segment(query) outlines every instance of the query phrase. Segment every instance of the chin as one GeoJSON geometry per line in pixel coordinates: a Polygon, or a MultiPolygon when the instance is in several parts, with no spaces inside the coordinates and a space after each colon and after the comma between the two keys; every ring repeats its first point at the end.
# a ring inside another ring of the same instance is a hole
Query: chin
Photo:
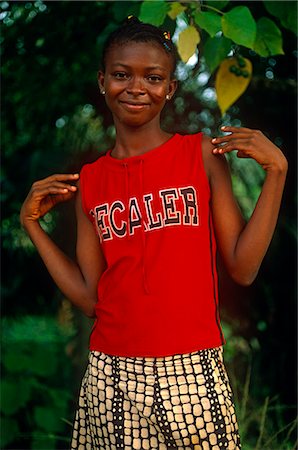
{"type": "Polygon", "coordinates": [[[145,121],[140,119],[140,118],[134,117],[136,118],[129,118],[131,119],[126,118],[121,120],[120,122],[124,125],[134,128],[135,127],[141,127],[149,123],[150,121],[151,120],[145,121]]]}

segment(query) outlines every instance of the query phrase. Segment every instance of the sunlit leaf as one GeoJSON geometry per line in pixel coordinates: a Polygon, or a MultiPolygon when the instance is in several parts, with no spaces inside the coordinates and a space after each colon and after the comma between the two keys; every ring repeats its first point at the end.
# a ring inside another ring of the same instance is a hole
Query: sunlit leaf
{"type": "Polygon", "coordinates": [[[170,7],[169,3],[162,0],[145,0],[141,6],[140,12],[139,19],[144,22],[159,26],[163,23],[165,19],[170,7]]]}
{"type": "Polygon", "coordinates": [[[243,75],[238,76],[231,72],[230,69],[233,66],[237,66],[238,63],[237,58],[233,57],[224,60],[221,64],[216,74],[215,85],[217,96],[218,104],[222,114],[223,115],[230,106],[234,104],[237,99],[242,95],[248,86],[250,82],[252,75],[252,65],[249,59],[243,58],[246,64],[245,69],[248,73],[247,77],[241,76],[243,75]]]}
{"type": "Polygon", "coordinates": [[[210,12],[208,11],[206,12],[201,11],[195,14],[195,21],[198,26],[206,31],[212,37],[216,35],[219,31],[221,31],[222,26],[221,23],[221,18],[218,13],[217,15],[215,12],[210,12]]]}
{"type": "Polygon", "coordinates": [[[176,2],[172,2],[171,4],[171,8],[169,12],[168,13],[169,17],[173,20],[175,20],[178,15],[185,11],[186,7],[181,4],[182,3],[176,2]]]}
{"type": "Polygon", "coordinates": [[[198,44],[199,44],[200,40],[200,35],[196,28],[193,26],[189,26],[180,33],[178,39],[178,43],[177,45],[179,54],[183,62],[187,62],[190,57],[194,54],[198,44]]]}
{"type": "Polygon", "coordinates": [[[256,28],[256,23],[249,9],[245,6],[238,6],[223,15],[221,19],[222,23],[222,28],[224,35],[232,40],[237,44],[242,45],[249,48],[253,48],[256,36],[257,26],[256,28]]]}
{"type": "Polygon", "coordinates": [[[263,1],[264,5],[268,12],[280,20],[282,25],[286,28],[290,30],[297,35],[298,31],[297,24],[297,1],[263,1]]]}
{"type": "Polygon", "coordinates": [[[205,58],[206,63],[211,73],[216,69],[221,62],[226,58],[228,54],[231,49],[232,44],[230,39],[225,38],[224,36],[208,38],[203,49],[203,54],[205,58]]]}
{"type": "Polygon", "coordinates": [[[257,34],[256,41],[254,47],[255,52],[264,57],[281,54],[285,54],[282,47],[282,34],[280,30],[273,21],[263,16],[257,23],[257,34]]]}

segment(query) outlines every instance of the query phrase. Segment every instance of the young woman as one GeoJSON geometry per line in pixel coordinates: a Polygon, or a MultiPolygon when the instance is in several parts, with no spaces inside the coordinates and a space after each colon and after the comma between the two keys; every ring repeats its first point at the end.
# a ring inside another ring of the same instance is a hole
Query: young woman
{"type": "Polygon", "coordinates": [[[21,209],[21,222],[37,248],[55,282],[67,297],[88,316],[96,318],[90,341],[90,359],[82,384],[71,449],[230,449],[241,449],[231,390],[222,357],[223,337],[219,322],[217,280],[215,257],[217,247],[230,274],[239,284],[248,285],[253,282],[269,245],[277,220],[287,169],[287,162],[281,151],[259,131],[245,128],[224,127],[227,136],[210,139],[201,133],[190,135],[169,134],[160,128],[160,115],[166,102],[171,100],[176,90],[174,46],[168,36],[155,27],[132,19],[109,37],[104,50],[103,69],[98,75],[100,91],[112,113],[116,129],[116,140],[113,148],[92,164],[84,165],[80,175],[58,174],[34,183],[21,209]],[[232,192],[230,177],[224,154],[235,150],[240,157],[254,158],[266,170],[266,178],[258,202],[248,223],[244,222],[232,192]],[[77,234],[77,260],[72,262],[52,241],[39,225],[39,219],[59,202],[68,200],[76,194],[77,234]]]}

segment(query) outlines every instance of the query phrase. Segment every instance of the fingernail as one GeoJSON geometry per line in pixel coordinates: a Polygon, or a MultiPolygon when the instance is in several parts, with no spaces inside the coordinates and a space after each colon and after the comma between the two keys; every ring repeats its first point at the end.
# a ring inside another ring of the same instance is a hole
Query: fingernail
{"type": "Polygon", "coordinates": [[[211,142],[214,143],[216,142],[216,138],[213,138],[211,142]]]}
{"type": "Polygon", "coordinates": [[[222,131],[223,130],[227,128],[226,126],[221,126],[222,131]]]}

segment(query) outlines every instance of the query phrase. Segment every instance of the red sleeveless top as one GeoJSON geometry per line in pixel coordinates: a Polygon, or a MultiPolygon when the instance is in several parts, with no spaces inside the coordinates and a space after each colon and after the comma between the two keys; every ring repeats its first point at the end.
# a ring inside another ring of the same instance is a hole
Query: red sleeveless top
{"type": "Polygon", "coordinates": [[[164,144],[142,155],[119,160],[112,157],[110,151],[92,164],[87,164],[82,168],[80,181],[83,209],[93,224],[100,240],[107,267],[98,284],[98,301],[96,307],[96,319],[90,338],[90,349],[112,355],[136,357],[155,357],[186,353],[221,345],[224,341],[219,321],[218,304],[218,284],[216,266],[216,249],[210,207],[210,188],[203,165],[201,145],[202,133],[184,136],[176,134],[164,144]]]}

